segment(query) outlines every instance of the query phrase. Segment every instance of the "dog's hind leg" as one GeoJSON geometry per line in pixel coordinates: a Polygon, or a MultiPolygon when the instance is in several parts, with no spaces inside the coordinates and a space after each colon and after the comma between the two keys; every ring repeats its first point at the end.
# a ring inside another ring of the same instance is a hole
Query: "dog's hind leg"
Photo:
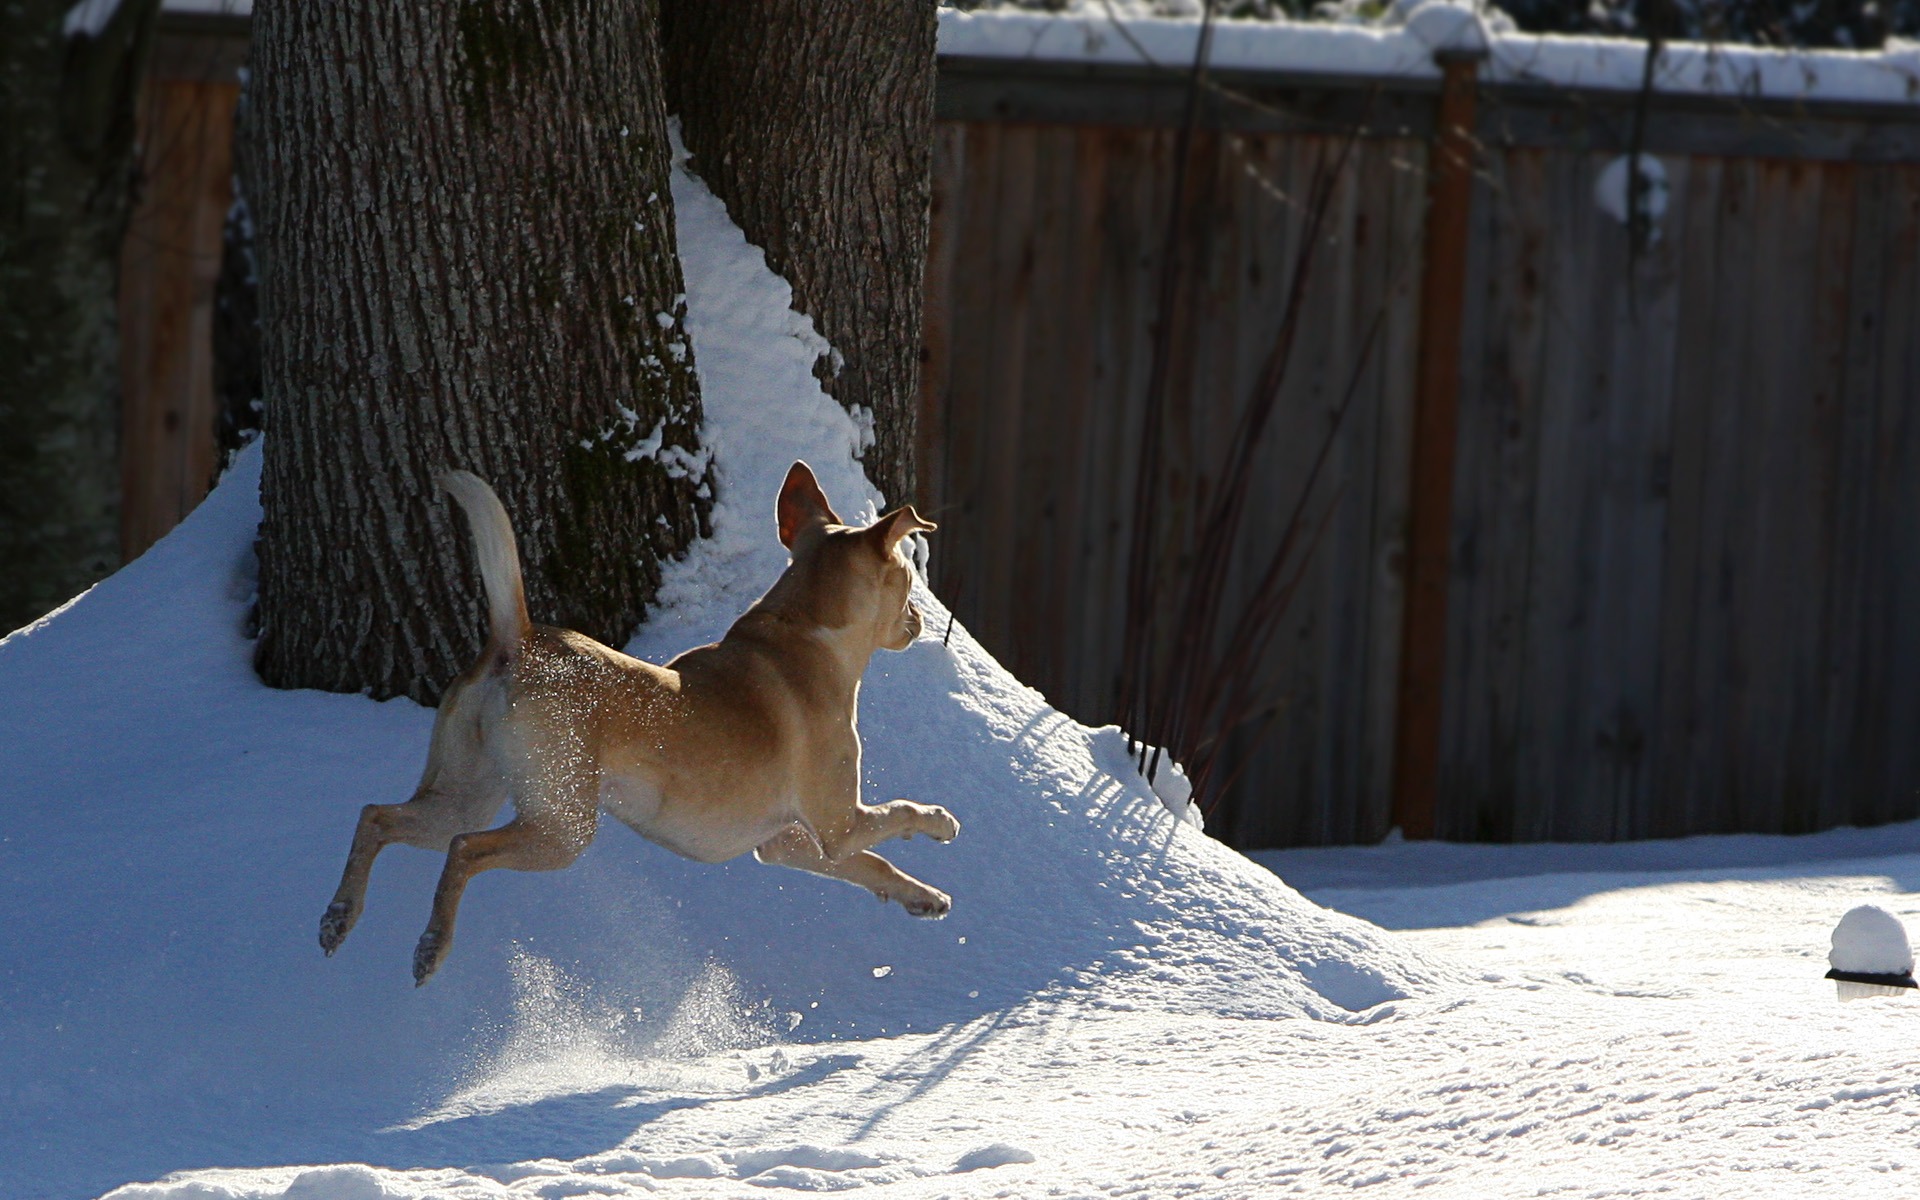
{"type": "Polygon", "coordinates": [[[906,874],[882,857],[867,850],[861,850],[837,861],[827,858],[811,834],[796,823],[755,849],[755,857],[762,863],[785,866],[844,881],[866,889],[883,901],[894,900],[914,916],[937,918],[946,916],[951,907],[951,898],[945,893],[906,874]]]}
{"type": "Polygon", "coordinates": [[[597,807],[591,804],[595,784],[580,786],[589,802],[583,813],[576,809],[540,808],[532,818],[525,813],[497,829],[461,834],[453,839],[435,895],[431,919],[416,948],[412,967],[417,987],[437,970],[450,949],[460,900],[468,883],[477,875],[491,869],[546,871],[569,867],[590,844],[596,831],[597,807]]]}
{"type": "Polygon", "coordinates": [[[395,805],[366,805],[362,810],[340,883],[320,922],[319,943],[325,954],[331,956],[341,945],[356,923],[361,912],[374,859],[390,843],[407,839],[397,830],[418,824],[418,814],[409,812],[410,803],[395,805]]]}
{"type": "Polygon", "coordinates": [[[319,943],[329,957],[336,951],[360,917],[373,862],[385,847],[396,842],[445,853],[455,835],[491,826],[508,797],[507,783],[484,744],[483,730],[488,708],[503,702],[499,687],[475,686],[465,678],[450,687],[441,704],[421,781],[409,801],[401,804],[371,804],[363,807],[340,883],[320,923],[319,943]]]}
{"type": "Polygon", "coordinates": [[[320,923],[319,943],[330,957],[350,933],[361,913],[373,863],[382,850],[395,843],[444,852],[458,833],[483,828],[494,820],[508,797],[504,781],[468,779],[456,786],[423,783],[412,799],[401,804],[363,806],[339,885],[320,923]]]}

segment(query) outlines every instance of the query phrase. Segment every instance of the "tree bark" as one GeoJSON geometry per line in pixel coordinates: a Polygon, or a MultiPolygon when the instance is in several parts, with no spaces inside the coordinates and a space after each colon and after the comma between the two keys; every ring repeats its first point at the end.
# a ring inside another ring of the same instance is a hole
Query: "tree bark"
{"type": "Polygon", "coordinates": [[[892,504],[913,499],[917,375],[921,352],[921,301],[928,229],[937,18],[933,0],[665,0],[669,104],[679,116],[694,170],[728,206],[729,214],[794,289],[795,307],[810,316],[839,358],[815,366],[826,390],[856,414],[871,413],[875,441],[864,457],[869,476],[892,504]]]}
{"type": "Polygon", "coordinates": [[[156,0],[126,0],[96,35],[62,28],[72,0],[23,0],[0,9],[0,239],[0,634],[40,616],[110,572],[119,563],[119,364],[115,305],[118,252],[133,201],[135,104],[159,4],[156,0]]]}
{"type": "Polygon", "coordinates": [[[701,414],[675,246],[654,0],[426,0],[384,7],[263,0],[256,7],[250,96],[266,438],[256,666],[268,683],[433,699],[477,654],[485,624],[466,536],[432,482],[441,468],[468,467],[493,483],[517,525],[531,613],[617,645],[631,634],[658,587],[661,565],[703,531],[711,499],[697,434],[701,414]]]}

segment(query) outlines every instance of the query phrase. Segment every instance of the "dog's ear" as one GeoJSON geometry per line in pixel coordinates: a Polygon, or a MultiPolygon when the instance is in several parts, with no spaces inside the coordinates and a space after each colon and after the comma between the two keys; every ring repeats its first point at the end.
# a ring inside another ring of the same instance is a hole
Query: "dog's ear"
{"type": "Polygon", "coordinates": [[[791,548],[800,532],[813,523],[830,524],[842,523],[832,508],[811,470],[804,461],[796,461],[791,467],[779,493],[776,505],[776,515],[779,538],[783,545],[791,548]]]}
{"type": "Polygon", "coordinates": [[[899,543],[905,538],[915,533],[935,531],[939,526],[920,517],[911,505],[906,505],[881,517],[866,532],[883,557],[891,557],[899,543]]]}

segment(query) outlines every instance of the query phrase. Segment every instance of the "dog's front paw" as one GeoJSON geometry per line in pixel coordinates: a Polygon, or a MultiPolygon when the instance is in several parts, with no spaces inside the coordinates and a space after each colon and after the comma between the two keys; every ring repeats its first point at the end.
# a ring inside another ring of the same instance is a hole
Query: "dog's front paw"
{"type": "Polygon", "coordinates": [[[952,841],[957,835],[960,829],[959,823],[949,811],[939,806],[928,806],[924,814],[922,831],[934,840],[943,843],[952,841]]]}
{"type": "Polygon", "coordinates": [[[320,922],[319,943],[325,954],[330,957],[343,942],[355,924],[358,916],[358,907],[345,900],[337,900],[330,904],[320,922]]]}
{"type": "Polygon", "coordinates": [[[421,936],[414,953],[412,968],[416,987],[423,985],[434,973],[443,961],[450,946],[451,938],[431,928],[421,936]]]}
{"type": "Polygon", "coordinates": [[[952,906],[951,897],[942,891],[926,886],[920,893],[903,897],[900,902],[909,914],[916,917],[935,919],[943,918],[949,914],[952,906]]]}

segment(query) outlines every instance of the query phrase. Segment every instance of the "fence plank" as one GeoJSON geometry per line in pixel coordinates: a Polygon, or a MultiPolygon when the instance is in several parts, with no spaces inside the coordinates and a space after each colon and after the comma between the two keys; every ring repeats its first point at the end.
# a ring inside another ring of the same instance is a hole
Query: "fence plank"
{"type": "Polygon", "coordinates": [[[222,254],[222,227],[231,199],[231,135],[238,85],[177,79],[151,79],[143,95],[143,190],[126,235],[121,262],[122,492],[121,545],[124,558],[135,558],[194,508],[210,487],[216,465],[211,339],[214,295],[222,254]]]}
{"type": "Polygon", "coordinates": [[[1851,180],[1851,244],[1846,273],[1835,280],[1847,320],[1839,343],[1843,356],[1833,529],[1834,562],[1826,580],[1827,684],[1822,822],[1832,824],[1861,820],[1863,800],[1884,788],[1887,668],[1874,634],[1888,600],[1883,559],[1874,552],[1876,434],[1879,334],[1885,314],[1890,172],[1868,167],[1851,180]]]}
{"type": "Polygon", "coordinates": [[[1323,502],[1335,506],[1328,534],[1329,569],[1335,590],[1326,602],[1330,632],[1321,668],[1331,681],[1321,728],[1317,732],[1323,763],[1324,837],[1331,842],[1370,841],[1363,802],[1370,778],[1365,739],[1370,698],[1366,665],[1372,634],[1368,616],[1373,563],[1377,460],[1374,450],[1381,420],[1382,346],[1375,322],[1384,323],[1391,298],[1393,255],[1389,184],[1392,167],[1389,148],[1363,142],[1356,147],[1345,232],[1352,242],[1345,320],[1346,352],[1335,358],[1330,405],[1351,404],[1339,434],[1334,490],[1323,502]]]}
{"type": "Polygon", "coordinates": [[[1820,522],[1811,532],[1818,539],[1821,569],[1801,585],[1809,594],[1809,616],[1815,626],[1803,635],[1814,654],[1806,669],[1805,696],[1794,718],[1804,728],[1803,761],[1796,765],[1796,788],[1804,795],[1803,828],[1815,831],[1846,822],[1850,807],[1847,782],[1832,769],[1849,737],[1846,730],[1835,731],[1828,723],[1839,697],[1851,691],[1844,680],[1858,676],[1858,662],[1846,665],[1857,643],[1850,632],[1858,627],[1850,589],[1858,582],[1859,539],[1854,536],[1863,507],[1853,471],[1865,467],[1861,434],[1868,423],[1849,376],[1857,370],[1858,347],[1851,346],[1851,291],[1856,273],[1854,246],[1859,170],[1848,164],[1818,164],[1811,168],[1819,177],[1820,206],[1811,295],[1814,316],[1809,328],[1808,358],[1813,375],[1812,414],[1821,434],[1807,443],[1821,454],[1816,464],[1820,522]]]}
{"type": "Polygon", "coordinates": [[[1703,653],[1717,625],[1704,616],[1713,594],[1713,578],[1702,562],[1713,533],[1708,526],[1714,449],[1727,434],[1715,420],[1730,410],[1719,402],[1713,351],[1716,335],[1720,200],[1722,164],[1718,159],[1696,159],[1690,164],[1685,183],[1670,194],[1677,213],[1676,241],[1681,257],[1678,282],[1677,344],[1684,349],[1672,361],[1670,476],[1660,618],[1659,703],[1652,747],[1658,811],[1648,827],[1651,836],[1675,836],[1704,826],[1713,813],[1700,749],[1716,735],[1706,726],[1716,690],[1703,681],[1703,653]]]}
{"type": "MultiPolygon", "coordinates": [[[[1606,839],[1647,836],[1654,793],[1649,747],[1658,710],[1661,593],[1671,453],[1671,408],[1679,298],[1679,211],[1669,204],[1664,215],[1650,223],[1650,242],[1634,254],[1626,226],[1603,220],[1605,252],[1597,296],[1611,300],[1612,355],[1596,398],[1603,406],[1605,432],[1594,613],[1586,726],[1596,755],[1591,804],[1607,816],[1597,824],[1606,839]]],[[[1671,185],[1684,190],[1690,165],[1681,159],[1664,167],[1671,185]]]]}
{"type": "Polygon", "coordinates": [[[1064,349],[1079,311],[1060,302],[1070,271],[1069,234],[1073,221],[1073,132],[1057,126],[1035,129],[1030,225],[1022,241],[1013,296],[1007,296],[1011,319],[1018,322],[1024,360],[1013,364],[1019,382],[1011,390],[1012,407],[1004,415],[1005,427],[1019,430],[1015,444],[1002,456],[999,486],[1009,507],[1004,521],[1019,533],[996,557],[1011,568],[1001,591],[1009,613],[1008,665],[1023,679],[1050,696],[1060,694],[1061,661],[1049,651],[1063,633],[1058,621],[1065,608],[1057,596],[1064,582],[1042,565],[1063,536],[1058,519],[1058,495],[1067,486],[1075,444],[1071,439],[1076,401],[1063,393],[1064,349]]]}
{"type": "Polygon", "coordinates": [[[1548,173],[1548,200],[1559,217],[1549,244],[1547,309],[1550,326],[1540,420],[1535,520],[1532,532],[1530,584],[1525,625],[1526,646],[1516,768],[1519,793],[1532,798],[1531,809],[1517,824],[1527,839],[1579,837],[1584,827],[1572,793],[1591,763],[1577,724],[1581,710],[1566,701],[1584,690],[1581,642],[1588,634],[1591,585],[1582,548],[1591,542],[1595,483],[1588,449],[1597,443],[1590,406],[1592,361],[1599,355],[1583,313],[1593,288],[1595,223],[1591,171],[1584,155],[1557,156],[1548,173]]]}
{"type": "Polygon", "coordinates": [[[986,520],[982,443],[992,432],[980,413],[990,385],[989,363],[998,351],[993,320],[995,278],[986,250],[997,227],[1001,131],[996,125],[968,126],[965,156],[971,170],[954,191],[959,198],[952,224],[958,231],[955,256],[967,268],[956,273],[952,301],[955,347],[950,370],[951,388],[943,412],[945,476],[950,493],[935,509],[952,517],[941,541],[943,553],[935,559],[937,587],[955,613],[963,616],[976,636],[994,638],[988,593],[982,587],[982,558],[1006,531],[993,529],[986,520]]]}
{"type": "Polygon", "coordinates": [[[1479,373],[1462,385],[1460,472],[1457,478],[1453,591],[1449,640],[1448,751],[1443,760],[1443,807],[1449,837],[1509,840],[1523,803],[1515,774],[1524,646],[1522,626],[1527,600],[1545,349],[1549,222],[1546,158],[1537,151],[1517,150],[1495,156],[1497,171],[1476,202],[1478,235],[1485,243],[1472,260],[1479,266],[1486,312],[1480,322],[1469,321],[1465,352],[1479,373]]]}
{"type": "Polygon", "coordinates": [[[1885,564],[1885,604],[1875,630],[1887,673],[1884,710],[1887,728],[1884,782],[1866,810],[1871,821],[1907,819],[1920,813],[1920,723],[1920,624],[1912,616],[1920,607],[1920,554],[1914,553],[1920,517],[1920,418],[1914,400],[1920,389],[1920,273],[1920,167],[1904,166],[1891,170],[1887,224],[1884,317],[1881,327],[1875,475],[1876,552],[1885,564]]]}
{"type": "Polygon", "coordinates": [[[947,477],[946,447],[951,435],[946,405],[952,393],[952,340],[955,328],[953,311],[961,179],[967,178],[967,126],[949,123],[936,124],[933,140],[927,260],[923,288],[922,364],[920,369],[916,451],[917,495],[913,498],[920,512],[938,521],[937,507],[955,491],[947,477]]]}
{"type": "Polygon", "coordinates": [[[1755,289],[1770,301],[1751,310],[1754,372],[1742,434],[1741,510],[1747,526],[1746,569],[1737,568],[1734,601],[1740,763],[1736,776],[1745,786],[1741,819],[1757,828],[1804,832],[1809,826],[1821,721],[1815,694],[1820,649],[1819,589],[1805,584],[1825,572],[1833,430],[1806,341],[1816,321],[1811,288],[1820,247],[1808,233],[1819,229],[1820,176],[1806,164],[1758,163],[1755,212],[1761,253],[1755,264],[1755,289]]]}

